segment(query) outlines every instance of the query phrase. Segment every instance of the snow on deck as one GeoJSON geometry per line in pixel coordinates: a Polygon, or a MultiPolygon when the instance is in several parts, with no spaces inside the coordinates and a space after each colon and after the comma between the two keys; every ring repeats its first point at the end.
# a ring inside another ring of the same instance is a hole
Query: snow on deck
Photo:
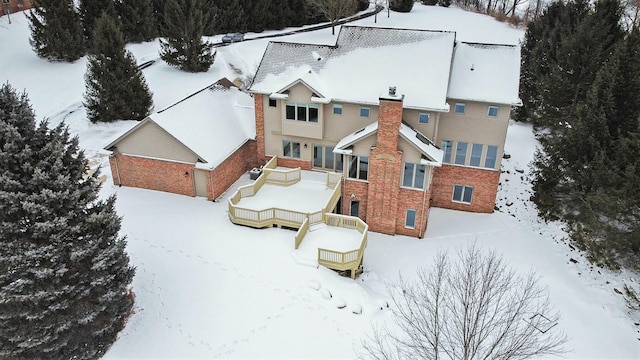
{"type": "Polygon", "coordinates": [[[305,213],[317,212],[326,206],[332,194],[333,190],[327,187],[324,178],[325,174],[311,171],[302,171],[301,180],[296,184],[289,186],[284,186],[265,183],[254,196],[242,198],[236,206],[253,210],[262,210],[270,208],[278,208],[305,213]]]}
{"type": "Polygon", "coordinates": [[[311,227],[297,250],[295,256],[308,262],[317,263],[318,254],[317,249],[322,248],[340,252],[346,252],[359,249],[361,245],[362,234],[356,230],[339,227],[330,226],[323,224],[319,224],[311,227]]]}

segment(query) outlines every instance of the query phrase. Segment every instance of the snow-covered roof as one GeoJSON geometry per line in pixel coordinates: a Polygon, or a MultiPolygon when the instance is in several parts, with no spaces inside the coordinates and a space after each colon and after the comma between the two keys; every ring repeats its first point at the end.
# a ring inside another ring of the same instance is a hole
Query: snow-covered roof
{"type": "MultiPolygon", "coordinates": [[[[444,152],[440,149],[430,140],[425,136],[406,124],[401,122],[399,131],[399,135],[410,143],[424,155],[429,159],[423,161],[424,164],[434,166],[441,166],[444,152]]],[[[377,121],[344,137],[338,143],[334,148],[334,153],[347,154],[352,154],[351,146],[363,139],[378,132],[378,123],[377,121]]]]}
{"type": "Polygon", "coordinates": [[[270,94],[284,91],[298,81],[302,81],[309,87],[316,90],[320,96],[342,102],[377,104],[380,93],[385,91],[390,86],[397,86],[398,92],[405,95],[403,106],[442,111],[448,111],[446,95],[455,37],[455,32],[364,27],[356,26],[342,26],[335,46],[277,42],[270,42],[264,54],[250,90],[255,93],[270,94]]]}
{"type": "Polygon", "coordinates": [[[425,136],[409,126],[403,123],[401,123],[399,132],[401,136],[417,148],[421,153],[430,159],[423,161],[424,164],[434,166],[441,166],[444,153],[442,150],[435,146],[435,144],[425,136]]]}
{"type": "Polygon", "coordinates": [[[334,148],[334,153],[349,154],[353,153],[349,147],[364,138],[377,132],[378,127],[378,123],[377,121],[348,135],[341,139],[334,148]]]}
{"type": "Polygon", "coordinates": [[[520,47],[515,45],[502,45],[471,43],[459,42],[455,49],[448,94],[448,98],[514,105],[522,105],[519,96],[520,58],[520,47]]]}
{"type": "MultiPolygon", "coordinates": [[[[220,164],[230,155],[247,141],[255,137],[255,118],[253,102],[251,97],[238,89],[228,80],[224,79],[210,86],[195,93],[170,106],[151,115],[145,120],[153,122],[162,128],[198,156],[205,164],[198,164],[199,168],[214,168],[220,164]]],[[[139,124],[106,147],[108,149],[132,132],[142,124],[139,124]]]]}

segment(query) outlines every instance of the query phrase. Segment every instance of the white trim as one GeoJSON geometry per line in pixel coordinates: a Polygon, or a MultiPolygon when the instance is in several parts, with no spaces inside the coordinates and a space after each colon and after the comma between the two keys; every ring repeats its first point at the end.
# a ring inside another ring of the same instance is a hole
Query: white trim
{"type": "Polygon", "coordinates": [[[309,99],[314,103],[327,104],[331,103],[332,99],[331,98],[317,97],[313,97],[313,96],[309,99]]]}
{"type": "Polygon", "coordinates": [[[197,162],[188,162],[184,161],[174,160],[163,158],[153,157],[134,154],[124,153],[119,153],[119,155],[127,156],[132,157],[147,159],[160,161],[177,163],[193,165],[197,164],[197,162]]]}

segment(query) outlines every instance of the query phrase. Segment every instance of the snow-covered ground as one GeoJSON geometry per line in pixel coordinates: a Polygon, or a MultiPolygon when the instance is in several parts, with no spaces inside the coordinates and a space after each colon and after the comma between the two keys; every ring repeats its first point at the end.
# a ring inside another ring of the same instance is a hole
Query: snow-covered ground
{"type": "MultiPolygon", "coordinates": [[[[294,250],[294,232],[275,228],[258,230],[231,224],[226,213],[226,199],[238,187],[251,182],[245,174],[219,202],[138,189],[113,187],[107,165],[103,171],[107,178],[102,195],[117,194],[117,210],[123,218],[122,234],[127,236],[129,253],[137,271],[133,284],[136,297],[136,311],[105,358],[114,359],[257,358],[354,358],[354,349],[373,324],[391,320],[386,284],[401,277],[411,279],[419,267],[427,265],[439,249],[452,249],[475,240],[480,247],[497,249],[516,271],[538,271],[562,319],[557,326],[569,336],[566,358],[640,358],[640,329],[627,313],[623,299],[614,289],[622,290],[622,281],[637,281],[631,273],[613,273],[589,265],[580,253],[569,248],[560,225],[540,223],[529,199],[531,194],[528,173],[536,143],[528,124],[511,123],[505,150],[513,156],[504,162],[497,211],[493,214],[475,214],[432,208],[426,238],[420,239],[371,233],[364,259],[364,273],[355,281],[337,276],[333,271],[312,266],[294,250]]],[[[70,63],[50,63],[36,57],[28,44],[29,30],[23,14],[14,14],[9,25],[6,16],[0,19],[0,80],[28,93],[38,118],[48,118],[55,124],[65,120],[94,161],[106,165],[106,159],[98,157],[100,148],[135,123],[126,121],[110,124],[90,124],[81,105],[86,58],[70,63]]],[[[189,74],[169,67],[160,61],[144,71],[158,110],[223,77],[242,78],[256,69],[268,40],[254,40],[219,48],[214,66],[205,74],[189,74]]],[[[357,24],[458,31],[457,40],[514,44],[523,36],[522,31],[497,22],[488,17],[459,10],[416,5],[410,14],[379,13],[377,25],[371,17],[357,24]]],[[[336,42],[329,29],[284,37],[277,40],[320,43],[336,42]]],[[[140,62],[157,58],[157,41],[128,46],[140,62]]]]}

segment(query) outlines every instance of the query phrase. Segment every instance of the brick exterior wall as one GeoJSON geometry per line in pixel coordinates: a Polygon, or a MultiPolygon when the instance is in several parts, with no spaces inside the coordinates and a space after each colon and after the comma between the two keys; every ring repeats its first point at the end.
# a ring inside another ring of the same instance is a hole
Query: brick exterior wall
{"type": "Polygon", "coordinates": [[[8,4],[3,3],[5,2],[0,2],[0,8],[2,16],[7,14],[6,10],[7,8],[11,10],[11,14],[15,13],[19,11],[30,9],[32,7],[32,3],[31,0],[9,0],[8,4]],[[23,6],[18,6],[21,5],[23,6]]]}
{"type": "Polygon", "coordinates": [[[213,192],[213,198],[210,199],[216,198],[222,195],[240,176],[254,167],[259,167],[261,163],[258,160],[256,156],[256,141],[250,140],[238,149],[221,164],[213,170],[213,183],[214,187],[213,192]]]}
{"type": "Polygon", "coordinates": [[[256,154],[257,158],[263,162],[268,161],[269,157],[265,156],[265,143],[264,120],[264,100],[262,94],[254,94],[255,119],[256,125],[256,154]]]}
{"type": "Polygon", "coordinates": [[[119,185],[142,188],[161,191],[190,196],[195,196],[195,191],[193,175],[193,164],[182,163],[117,154],[109,158],[114,184],[119,185]]]}
{"type": "Polygon", "coordinates": [[[345,179],[343,183],[342,194],[342,209],[341,214],[350,215],[351,200],[360,202],[359,209],[359,216],[363,221],[367,222],[367,204],[369,183],[356,180],[345,179]]]}
{"type": "Polygon", "coordinates": [[[221,195],[244,173],[254,167],[261,166],[256,156],[256,142],[250,139],[216,168],[210,171],[194,168],[194,164],[183,163],[118,154],[109,158],[114,184],[119,185],[162,191],[189,196],[195,196],[194,171],[204,171],[206,175],[207,196],[208,200],[213,200],[221,195]],[[188,172],[188,176],[183,175],[188,172]]]}
{"type": "Polygon", "coordinates": [[[473,212],[490,213],[494,212],[495,201],[499,180],[500,172],[495,170],[489,170],[443,164],[443,166],[435,170],[432,186],[432,206],[473,212]],[[471,204],[452,202],[453,190],[455,184],[462,185],[473,186],[474,189],[471,204]]]}
{"type": "Polygon", "coordinates": [[[402,188],[400,188],[398,200],[398,207],[395,220],[396,224],[395,233],[397,234],[422,238],[426,230],[430,206],[430,199],[431,195],[429,191],[417,190],[402,188]],[[416,210],[416,223],[413,229],[405,228],[406,212],[408,209],[412,209],[416,210]]]}
{"type": "Polygon", "coordinates": [[[369,161],[369,183],[367,217],[370,230],[386,234],[395,234],[397,229],[398,205],[401,173],[403,167],[402,152],[398,150],[399,129],[402,120],[403,102],[380,99],[377,139],[376,147],[371,150],[369,161]]]}
{"type": "Polygon", "coordinates": [[[279,166],[290,168],[295,168],[299,167],[303,170],[311,170],[312,168],[312,163],[309,161],[297,160],[297,159],[282,157],[278,157],[277,161],[279,166]]]}

